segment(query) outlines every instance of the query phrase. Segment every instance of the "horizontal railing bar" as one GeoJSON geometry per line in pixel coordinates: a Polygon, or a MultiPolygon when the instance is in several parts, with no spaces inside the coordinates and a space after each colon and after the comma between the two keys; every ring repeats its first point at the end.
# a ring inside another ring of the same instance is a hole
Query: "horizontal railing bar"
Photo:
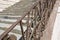
{"type": "Polygon", "coordinates": [[[24,35],[23,28],[22,21],[20,21],[21,30],[22,36],[23,37],[22,40],[25,40],[24,35]]]}

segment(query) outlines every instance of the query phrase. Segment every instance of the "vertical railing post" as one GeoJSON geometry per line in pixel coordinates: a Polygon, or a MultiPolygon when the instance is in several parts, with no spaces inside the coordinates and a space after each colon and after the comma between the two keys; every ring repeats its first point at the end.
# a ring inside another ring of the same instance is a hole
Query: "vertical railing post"
{"type": "MultiPolygon", "coordinates": [[[[37,9],[36,5],[33,9],[33,15],[34,15],[33,19],[34,23],[34,27],[33,28],[36,26],[37,16],[36,7],[37,9]]],[[[36,40],[36,31],[35,29],[33,36],[33,40],[36,40]]]]}
{"type": "Polygon", "coordinates": [[[38,27],[38,40],[42,39],[41,38],[42,33],[41,30],[41,22],[38,27]]]}
{"type": "Polygon", "coordinates": [[[20,25],[22,34],[22,40],[25,40],[24,35],[23,26],[22,25],[22,21],[20,21],[20,25]]]}
{"type": "MultiPolygon", "coordinates": [[[[39,19],[38,17],[39,21],[41,20],[41,2],[38,3],[38,8],[37,9],[38,13],[37,14],[39,14],[39,19]]],[[[38,16],[38,15],[37,15],[37,16],[38,16]]]]}
{"type": "Polygon", "coordinates": [[[30,10],[32,11],[31,16],[32,16],[31,19],[31,26],[33,29],[34,25],[34,20],[33,22],[34,14],[34,9],[30,10]]]}
{"type": "Polygon", "coordinates": [[[30,12],[28,12],[28,13],[27,17],[28,15],[27,22],[27,31],[26,36],[26,40],[29,40],[30,32],[30,27],[29,22],[30,14],[29,16],[30,12]]]}

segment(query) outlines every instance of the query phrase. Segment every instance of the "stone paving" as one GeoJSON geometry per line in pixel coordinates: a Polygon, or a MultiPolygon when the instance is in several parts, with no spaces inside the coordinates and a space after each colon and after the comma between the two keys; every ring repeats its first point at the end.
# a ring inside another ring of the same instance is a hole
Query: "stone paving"
{"type": "Polygon", "coordinates": [[[60,40],[60,0],[57,2],[59,2],[59,6],[58,7],[56,19],[54,25],[53,31],[52,38],[51,40],[60,40]]]}
{"type": "Polygon", "coordinates": [[[4,14],[9,15],[23,15],[25,11],[26,13],[27,9],[29,9],[31,5],[32,4],[36,2],[36,0],[23,0],[15,4],[14,5],[7,8],[5,9],[7,10],[2,10],[4,11],[0,13],[2,15],[6,15],[4,14]]]}

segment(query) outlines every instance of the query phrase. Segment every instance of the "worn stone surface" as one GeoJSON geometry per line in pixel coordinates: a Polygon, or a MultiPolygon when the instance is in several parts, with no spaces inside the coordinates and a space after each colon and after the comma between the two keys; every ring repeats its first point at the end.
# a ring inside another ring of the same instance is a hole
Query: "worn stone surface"
{"type": "Polygon", "coordinates": [[[43,33],[43,37],[41,37],[41,40],[51,40],[52,36],[53,28],[54,28],[54,24],[57,13],[58,4],[59,4],[57,0],[56,3],[52,12],[47,25],[46,24],[46,28],[44,32],[43,33]]]}
{"type": "Polygon", "coordinates": [[[35,0],[23,0],[19,2],[10,7],[6,8],[6,10],[2,10],[4,11],[0,13],[6,14],[10,15],[9,14],[17,15],[21,15],[22,14],[23,16],[24,12],[28,11],[27,10],[27,8],[28,10],[31,5],[32,4],[37,1],[35,0]]]}

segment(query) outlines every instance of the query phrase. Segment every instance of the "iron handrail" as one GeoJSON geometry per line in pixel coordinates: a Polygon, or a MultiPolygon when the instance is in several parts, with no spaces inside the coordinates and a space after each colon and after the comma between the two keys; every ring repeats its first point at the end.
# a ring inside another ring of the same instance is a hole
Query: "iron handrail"
{"type": "MultiPolygon", "coordinates": [[[[36,10],[36,9],[33,8],[36,8],[38,4],[39,4],[39,9],[40,9],[40,7],[42,8],[42,6],[41,7],[39,3],[41,2],[43,6],[43,2],[44,0],[37,0],[35,3],[30,6],[30,8],[26,12],[24,12],[24,15],[21,17],[17,19],[17,21],[14,23],[4,33],[2,33],[2,35],[0,35],[0,40],[2,40],[19,23],[20,23],[21,31],[22,33],[23,40],[25,40],[24,35],[25,33],[23,32],[23,28],[22,28],[22,20],[25,18],[26,15],[29,15],[31,10],[33,10],[33,9],[36,10]]],[[[48,10],[50,6],[48,6],[48,8],[44,9],[38,11],[38,13],[41,13],[42,15],[41,15],[42,17],[41,18],[43,17],[44,18],[43,16],[46,16],[42,14],[45,14],[45,12],[44,11],[48,10]],[[45,10],[43,11],[43,10],[45,10]]],[[[34,32],[34,31],[37,31],[35,30],[37,26],[39,26],[40,23],[42,23],[42,22],[39,22],[39,21],[41,21],[41,20],[38,21],[39,23],[36,26],[34,29],[31,34],[30,34],[31,36],[29,37],[29,35],[27,35],[28,40],[29,40],[29,38],[31,38],[34,32]],[[29,37],[29,38],[28,37],[29,37]]],[[[52,0],[50,0],[50,4],[49,5],[51,5],[52,7],[50,8],[50,10],[48,11],[50,13],[53,8],[53,6],[56,0],[53,1],[52,0]],[[53,3],[51,4],[51,3],[53,3]]],[[[28,16],[28,20],[27,23],[29,23],[29,16],[28,16]]],[[[26,27],[31,26],[28,24],[28,26],[26,27]]],[[[28,31],[26,31],[28,33],[28,31]]],[[[27,30],[28,30],[28,27],[27,30]]],[[[47,16],[48,17],[48,15],[47,16]]],[[[38,16],[38,15],[37,15],[38,16]]],[[[45,18],[46,19],[46,18],[45,18]]],[[[38,29],[37,29],[38,30],[38,29]]],[[[36,36],[36,35],[35,35],[36,36]]],[[[27,40],[27,39],[26,40],[27,40]]]]}
{"type": "Polygon", "coordinates": [[[17,21],[10,26],[4,33],[3,32],[1,36],[0,34],[0,40],[6,35],[18,24],[29,12],[31,10],[38,4],[40,0],[38,1],[33,4],[32,5],[27,11],[26,13],[25,11],[25,13],[22,17],[17,19],[17,21]]]}

